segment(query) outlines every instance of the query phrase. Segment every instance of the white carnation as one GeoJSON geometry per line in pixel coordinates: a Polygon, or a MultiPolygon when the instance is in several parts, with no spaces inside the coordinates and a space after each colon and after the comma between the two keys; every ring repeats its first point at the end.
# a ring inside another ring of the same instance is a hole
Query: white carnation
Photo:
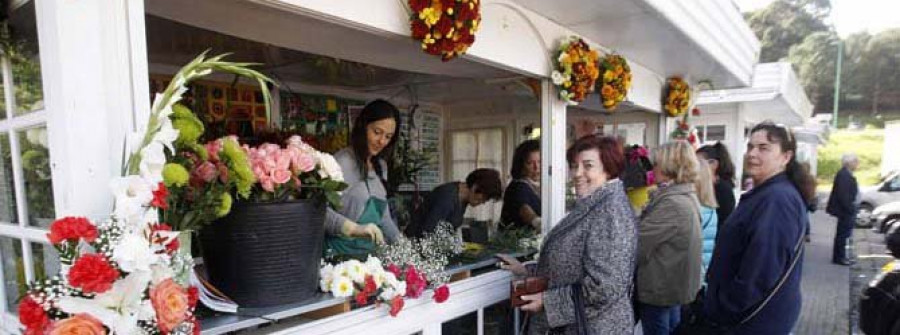
{"type": "Polygon", "coordinates": [[[123,271],[127,272],[144,271],[149,272],[151,265],[155,263],[159,258],[153,251],[148,240],[142,236],[136,233],[124,235],[114,249],[112,259],[116,262],[123,271]]]}

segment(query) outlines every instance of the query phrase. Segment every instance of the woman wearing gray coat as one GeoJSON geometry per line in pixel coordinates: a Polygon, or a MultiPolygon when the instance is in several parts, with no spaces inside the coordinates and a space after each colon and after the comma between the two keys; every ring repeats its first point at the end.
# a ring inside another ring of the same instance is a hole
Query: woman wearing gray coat
{"type": "Polygon", "coordinates": [[[531,313],[527,334],[577,334],[579,324],[574,293],[580,287],[586,334],[633,334],[633,312],[631,300],[632,279],[635,263],[636,244],[635,217],[624,190],[623,183],[617,178],[625,166],[621,145],[615,138],[588,136],[577,140],[567,153],[572,181],[578,198],[571,212],[548,233],[544,240],[537,266],[527,270],[514,260],[504,257],[513,272],[520,275],[537,275],[548,279],[548,289],[541,293],[522,296],[523,300],[530,301],[521,309],[531,313]]]}
{"type": "Polygon", "coordinates": [[[702,266],[702,241],[699,206],[694,184],[697,177],[697,160],[691,145],[684,141],[665,143],[654,151],[654,173],[659,186],[642,214],[638,227],[639,235],[637,266],[637,298],[643,333],[647,335],[671,335],[680,321],[680,306],[693,301],[700,287],[702,266]]]}

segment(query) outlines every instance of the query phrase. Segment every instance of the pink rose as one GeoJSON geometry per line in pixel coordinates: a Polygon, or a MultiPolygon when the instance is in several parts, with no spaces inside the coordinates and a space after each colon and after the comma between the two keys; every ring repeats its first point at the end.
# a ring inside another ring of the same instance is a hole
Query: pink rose
{"type": "Polygon", "coordinates": [[[293,166],[295,170],[299,172],[306,173],[312,171],[316,166],[316,159],[310,155],[304,153],[300,153],[297,157],[294,158],[293,166]]]}
{"type": "Polygon", "coordinates": [[[287,183],[290,179],[292,175],[290,171],[286,169],[277,169],[272,172],[272,181],[278,184],[283,184],[287,183]]]}
{"type": "Polygon", "coordinates": [[[192,173],[193,177],[200,179],[207,183],[211,182],[213,180],[217,177],[218,170],[214,164],[208,161],[203,163],[199,166],[195,168],[194,172],[192,173]]]}
{"type": "Polygon", "coordinates": [[[171,278],[163,281],[158,284],[150,290],[150,299],[153,307],[156,312],[157,322],[160,329],[165,334],[170,333],[173,329],[186,320],[189,309],[190,302],[187,290],[176,283],[171,278]]]}
{"type": "Polygon", "coordinates": [[[71,317],[54,323],[49,333],[51,335],[79,334],[92,335],[99,335],[106,334],[106,331],[100,321],[93,317],[87,314],[78,314],[71,317]]]}
{"type": "Polygon", "coordinates": [[[218,140],[212,141],[206,144],[206,149],[208,153],[210,160],[216,162],[220,160],[218,154],[221,150],[223,146],[221,138],[218,140]]]}

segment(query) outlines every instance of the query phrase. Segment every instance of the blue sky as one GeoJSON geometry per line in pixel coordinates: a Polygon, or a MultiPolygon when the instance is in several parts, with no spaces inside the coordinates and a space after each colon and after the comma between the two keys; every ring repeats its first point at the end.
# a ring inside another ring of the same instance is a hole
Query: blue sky
{"type": "MultiPolygon", "coordinates": [[[[900,0],[831,0],[833,9],[832,10],[831,21],[835,26],[839,34],[843,37],[856,32],[866,30],[873,34],[892,28],[900,28],[900,0]]],[[[733,0],[744,11],[749,11],[764,7],[773,1],[771,0],[733,0]]]]}

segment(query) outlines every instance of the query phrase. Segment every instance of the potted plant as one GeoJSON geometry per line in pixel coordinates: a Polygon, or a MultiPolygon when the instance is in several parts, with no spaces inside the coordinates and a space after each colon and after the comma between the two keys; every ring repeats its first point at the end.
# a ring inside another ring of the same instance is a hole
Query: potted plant
{"type": "MultiPolygon", "coordinates": [[[[202,230],[200,236],[206,268],[214,285],[242,307],[264,307],[299,302],[313,296],[318,288],[318,271],[323,247],[326,206],[340,207],[339,192],[346,188],[340,167],[331,155],[317,151],[307,144],[298,136],[292,136],[284,144],[264,143],[254,147],[244,144],[241,149],[247,158],[246,164],[255,178],[245,197],[234,202],[229,213],[202,230]]],[[[213,145],[209,152],[215,152],[217,148],[213,145]]],[[[224,140],[227,149],[230,142],[224,140]]]]}

